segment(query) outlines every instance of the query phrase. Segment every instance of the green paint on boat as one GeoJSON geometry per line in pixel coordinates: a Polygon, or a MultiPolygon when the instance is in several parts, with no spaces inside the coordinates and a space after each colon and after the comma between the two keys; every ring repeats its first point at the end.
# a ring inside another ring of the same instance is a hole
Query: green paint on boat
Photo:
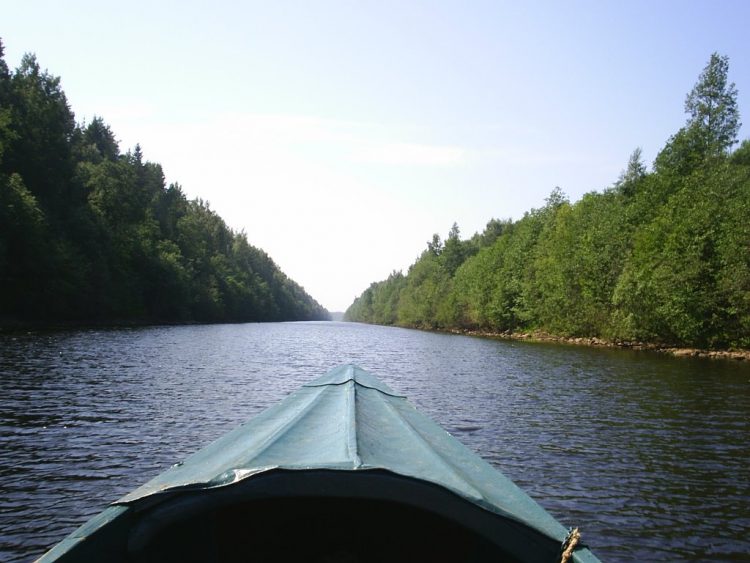
{"type": "MultiPolygon", "coordinates": [[[[427,560],[494,561],[558,561],[567,530],[521,489],[373,375],[354,365],[342,365],[300,388],[285,399],[114,503],[44,555],[39,561],[134,561],[179,560],[210,561],[248,560],[253,561],[402,561],[427,560]]],[[[572,560],[583,563],[599,560],[584,546],[575,549],[572,560]]]]}

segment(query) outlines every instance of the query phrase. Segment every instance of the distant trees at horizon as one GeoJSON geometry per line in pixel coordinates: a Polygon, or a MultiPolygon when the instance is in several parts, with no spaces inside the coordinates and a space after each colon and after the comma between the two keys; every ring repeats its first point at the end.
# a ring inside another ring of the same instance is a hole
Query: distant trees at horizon
{"type": "Polygon", "coordinates": [[[714,53],[685,101],[686,124],[666,142],[649,173],[637,148],[617,182],[601,193],[591,192],[574,204],[556,187],[542,208],[529,211],[518,221],[491,219],[483,233],[462,241],[455,223],[444,242],[436,234],[406,274],[394,272],[386,280],[371,284],[346,311],[346,319],[379,324],[432,328],[460,328],[504,332],[540,330],[563,336],[593,336],[617,340],[634,340],[712,348],[750,347],[750,143],[747,139],[733,152],[740,126],[736,86],[728,81],[729,58],[714,53]]]}

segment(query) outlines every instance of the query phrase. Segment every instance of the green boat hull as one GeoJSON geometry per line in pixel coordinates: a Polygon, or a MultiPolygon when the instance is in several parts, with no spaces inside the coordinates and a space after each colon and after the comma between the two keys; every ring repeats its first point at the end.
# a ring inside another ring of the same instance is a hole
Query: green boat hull
{"type": "MultiPolygon", "coordinates": [[[[39,561],[322,561],[334,562],[417,561],[559,561],[567,530],[512,482],[413,407],[402,397],[369,373],[347,364],[302,387],[282,401],[116,502],[45,554],[39,561]]],[[[599,561],[586,547],[578,546],[571,559],[583,563],[599,561]]]]}

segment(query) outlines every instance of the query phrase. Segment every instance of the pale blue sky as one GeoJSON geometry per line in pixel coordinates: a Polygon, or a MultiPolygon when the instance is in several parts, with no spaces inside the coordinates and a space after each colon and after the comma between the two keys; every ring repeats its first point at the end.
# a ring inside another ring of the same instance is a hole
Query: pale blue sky
{"type": "Polygon", "coordinates": [[[435,232],[445,235],[455,220],[466,237],[482,229],[490,217],[519,218],[559,185],[574,201],[587,191],[604,189],[615,181],[633,149],[640,146],[648,163],[685,120],[683,102],[713,50],[730,57],[730,79],[738,85],[740,110],[750,126],[750,41],[747,37],[750,1],[507,2],[335,1],[319,2],[154,2],[0,1],[0,30],[9,66],[17,66],[24,51],[35,52],[42,66],[59,77],[78,120],[100,114],[112,127],[125,151],[139,141],[147,159],[162,163],[169,181],[179,181],[188,195],[209,200],[233,229],[244,229],[252,243],[265,249],[287,273],[330,310],[343,310],[369,284],[411,264],[435,232]]]}

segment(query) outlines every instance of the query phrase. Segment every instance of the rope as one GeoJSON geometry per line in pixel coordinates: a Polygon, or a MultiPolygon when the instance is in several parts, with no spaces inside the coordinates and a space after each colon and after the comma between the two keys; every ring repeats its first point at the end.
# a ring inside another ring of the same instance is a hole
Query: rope
{"type": "Polygon", "coordinates": [[[580,540],[581,536],[578,528],[571,529],[562,546],[562,554],[561,558],[560,563],[568,563],[576,546],[577,546],[580,540]]]}

